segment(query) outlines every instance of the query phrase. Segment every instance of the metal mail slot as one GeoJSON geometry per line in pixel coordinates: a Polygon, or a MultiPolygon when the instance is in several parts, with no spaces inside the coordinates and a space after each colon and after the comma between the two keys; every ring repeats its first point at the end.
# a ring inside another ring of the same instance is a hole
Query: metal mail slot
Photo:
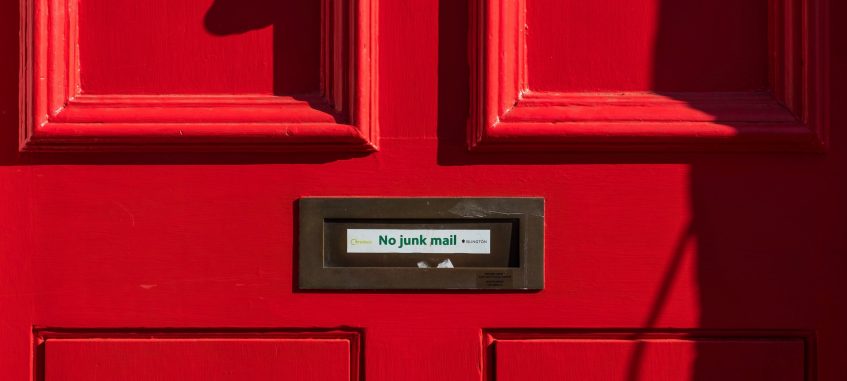
{"type": "Polygon", "coordinates": [[[543,290],[544,199],[540,198],[304,198],[299,201],[299,264],[298,285],[300,289],[356,290],[403,289],[412,290],[543,290]]]}

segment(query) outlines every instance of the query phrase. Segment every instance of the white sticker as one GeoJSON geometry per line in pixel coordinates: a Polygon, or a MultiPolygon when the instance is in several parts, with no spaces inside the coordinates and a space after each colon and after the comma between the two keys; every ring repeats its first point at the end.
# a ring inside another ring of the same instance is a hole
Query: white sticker
{"type": "Polygon", "coordinates": [[[465,230],[443,229],[439,230],[427,229],[347,229],[347,253],[426,253],[449,254],[490,254],[490,230],[465,230]]]}

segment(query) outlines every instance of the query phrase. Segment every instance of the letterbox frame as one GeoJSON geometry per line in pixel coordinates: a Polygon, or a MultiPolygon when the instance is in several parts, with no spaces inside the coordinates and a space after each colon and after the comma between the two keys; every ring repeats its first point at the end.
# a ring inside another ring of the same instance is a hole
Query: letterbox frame
{"type": "Polygon", "coordinates": [[[308,197],[299,199],[299,272],[295,277],[299,290],[462,290],[519,291],[543,290],[544,286],[544,199],[539,197],[475,198],[389,198],[308,197]],[[446,269],[399,267],[326,267],[325,262],[324,225],[327,220],[455,220],[459,222],[500,219],[518,221],[518,243],[519,267],[483,267],[446,269]],[[487,277],[507,279],[502,285],[492,285],[482,281],[487,277]]]}

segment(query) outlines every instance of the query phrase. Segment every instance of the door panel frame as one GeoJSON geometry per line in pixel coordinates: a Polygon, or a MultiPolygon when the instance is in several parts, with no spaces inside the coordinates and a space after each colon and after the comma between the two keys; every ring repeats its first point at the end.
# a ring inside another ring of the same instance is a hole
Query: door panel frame
{"type": "Polygon", "coordinates": [[[770,62],[770,92],[656,94],[652,93],[564,93],[531,91],[528,84],[526,0],[473,0],[471,12],[471,57],[475,57],[471,75],[472,119],[469,125],[468,143],[471,150],[492,151],[531,151],[542,150],[593,151],[676,151],[803,151],[820,152],[826,147],[828,134],[827,47],[827,18],[828,0],[790,0],[769,2],[770,62]]]}
{"type": "Polygon", "coordinates": [[[377,105],[377,28],[378,0],[322,0],[321,51],[321,93],[309,97],[230,95],[189,95],[171,94],[151,96],[130,94],[86,95],[80,86],[77,0],[21,0],[21,58],[19,149],[23,151],[204,151],[376,151],[378,146],[377,105]]]}

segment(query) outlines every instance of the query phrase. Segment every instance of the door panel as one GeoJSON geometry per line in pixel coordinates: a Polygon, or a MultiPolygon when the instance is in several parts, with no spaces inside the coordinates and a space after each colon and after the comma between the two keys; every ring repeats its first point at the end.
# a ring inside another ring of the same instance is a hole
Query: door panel
{"type": "Polygon", "coordinates": [[[351,372],[351,350],[349,341],[340,339],[220,338],[187,337],[183,338],[88,338],[84,339],[62,338],[46,339],[44,345],[44,381],[73,380],[222,380],[253,380],[264,379],[350,381],[359,377],[351,372]]]}
{"type": "Polygon", "coordinates": [[[669,0],[631,1],[609,0],[585,2],[548,0],[526,0],[528,88],[533,91],[578,92],[634,92],[643,91],[676,92],[759,91],[769,89],[769,4],[768,0],[748,1],[691,1],[669,0]]]}
{"type": "Polygon", "coordinates": [[[584,3],[525,0],[477,0],[473,2],[473,111],[468,140],[472,149],[502,151],[575,151],[594,150],[623,151],[698,151],[711,150],[776,151],[819,150],[826,144],[827,126],[823,117],[826,82],[825,1],[810,0],[721,2],[650,1],[645,3],[622,0],[584,3]]]}
{"type": "Polygon", "coordinates": [[[568,379],[592,381],[643,380],[689,380],[698,361],[702,370],[693,378],[698,380],[795,381],[806,380],[804,344],[802,340],[746,340],[740,339],[714,340],[704,339],[686,340],[666,339],[640,339],[618,340],[601,339],[591,340],[580,339],[498,340],[495,345],[496,381],[528,380],[557,380],[568,379]],[[709,367],[701,367],[704,362],[708,363],[709,367]]]}
{"type": "Polygon", "coordinates": [[[367,152],[376,149],[378,134],[375,116],[376,44],[375,3],[365,0],[353,3],[337,0],[270,2],[195,1],[176,5],[159,2],[69,2],[27,0],[21,2],[22,41],[20,97],[27,106],[21,109],[19,144],[21,151],[315,151],[367,152]]]}
{"type": "Polygon", "coordinates": [[[175,4],[165,1],[128,2],[96,1],[79,1],[79,51],[81,92],[88,94],[300,94],[320,91],[321,3],[314,1],[280,3],[256,1],[236,7],[218,0],[211,7],[209,1],[186,1],[175,4]],[[224,16],[235,11],[242,19],[241,23],[224,16]],[[280,44],[279,56],[275,56],[276,43],[280,44]],[[220,65],[207,65],[208,61],[217,61],[220,65]],[[299,36],[290,33],[299,30],[299,36]],[[169,47],[162,49],[163,42],[169,47]]]}

